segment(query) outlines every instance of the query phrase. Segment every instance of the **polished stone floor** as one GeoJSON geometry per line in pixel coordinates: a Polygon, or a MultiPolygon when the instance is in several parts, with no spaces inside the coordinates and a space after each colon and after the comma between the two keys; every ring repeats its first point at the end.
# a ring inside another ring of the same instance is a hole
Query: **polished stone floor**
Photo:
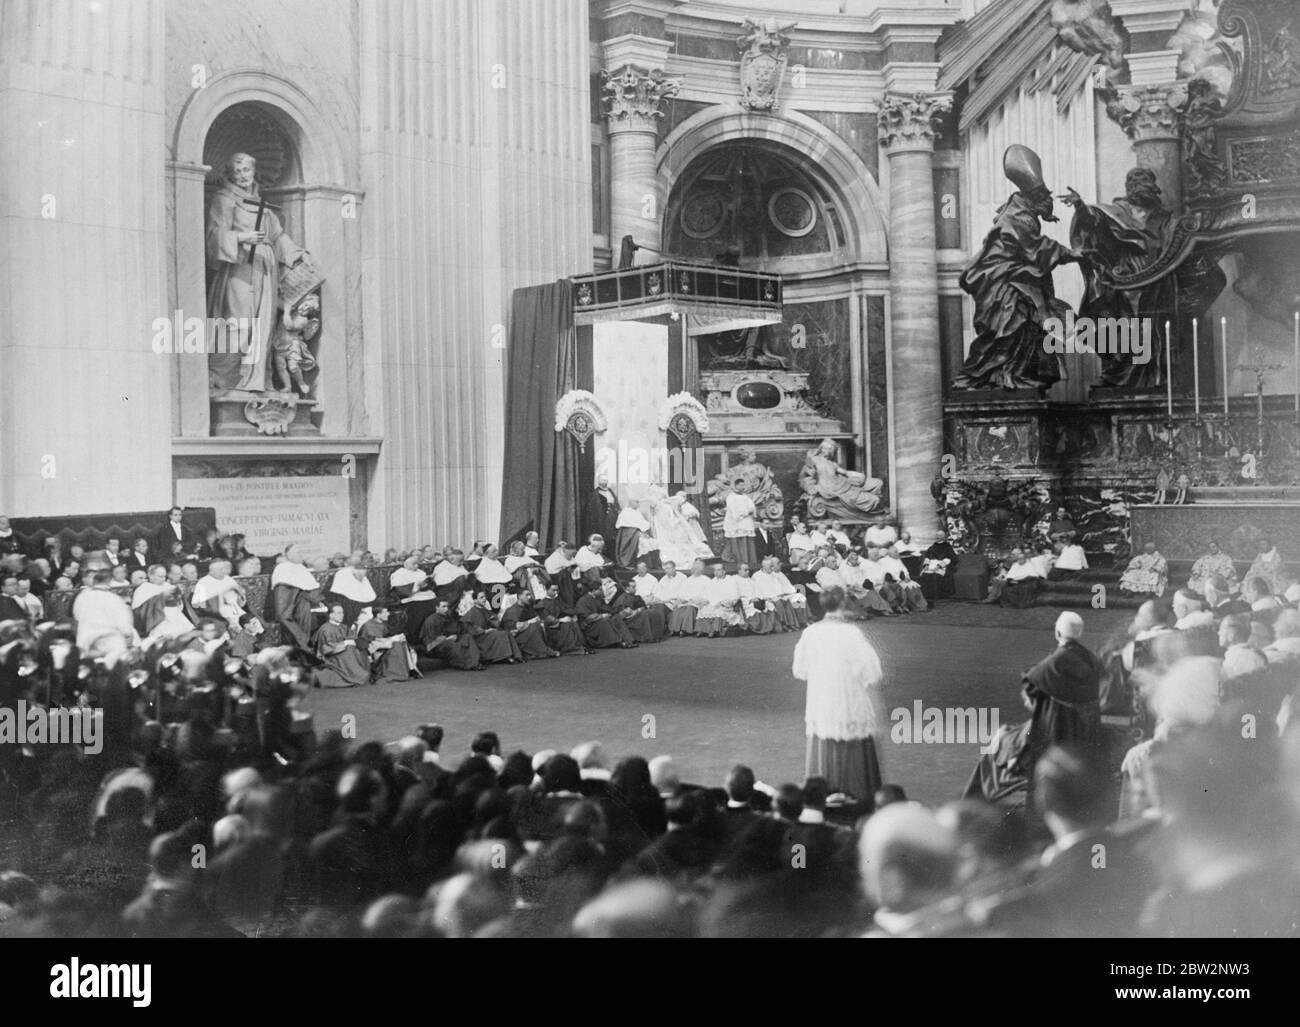
{"type": "MultiPolygon", "coordinates": [[[[748,762],[761,780],[774,785],[803,778],[803,685],[789,673],[796,634],[718,639],[674,639],[630,651],[608,650],[589,657],[570,656],[516,666],[497,665],[482,673],[431,670],[422,681],[314,693],[310,701],[318,730],[328,730],[355,716],[356,738],[392,741],[426,720],[445,725],[444,764],[458,762],[476,732],[490,728],[500,735],[504,751],[568,750],[582,741],[601,740],[610,756],[672,754],[686,781],[718,785],[734,762],[748,762]]],[[[868,622],[863,628],[881,656],[887,709],[970,707],[997,710],[1001,723],[1016,723],[1026,716],[1019,698],[1019,674],[1053,648],[1052,624],[1060,610],[1041,608],[1020,611],[954,603],[927,614],[868,622]]],[[[910,796],[933,804],[958,796],[978,755],[979,743],[890,743],[882,752],[885,778],[902,785],[910,796]]],[[[1132,616],[1127,611],[1082,611],[1089,630],[1084,641],[1094,648],[1132,616]]]]}

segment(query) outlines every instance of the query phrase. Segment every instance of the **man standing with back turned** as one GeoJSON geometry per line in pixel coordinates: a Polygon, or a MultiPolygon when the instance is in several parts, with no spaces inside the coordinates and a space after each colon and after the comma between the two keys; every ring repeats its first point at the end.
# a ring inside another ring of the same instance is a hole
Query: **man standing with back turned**
{"type": "Polygon", "coordinates": [[[831,789],[861,799],[869,798],[883,784],[876,735],[882,735],[888,722],[881,693],[883,673],[879,657],[860,629],[846,618],[844,590],[836,585],[822,592],[823,619],[805,629],[794,651],[792,672],[796,678],[807,682],[805,721],[807,744],[805,777],[825,777],[831,789]]]}

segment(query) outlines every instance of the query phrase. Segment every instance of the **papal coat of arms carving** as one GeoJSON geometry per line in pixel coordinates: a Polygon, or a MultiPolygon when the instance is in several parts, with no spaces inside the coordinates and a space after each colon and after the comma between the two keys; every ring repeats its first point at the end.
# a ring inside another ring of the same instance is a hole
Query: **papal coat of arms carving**
{"type": "Polygon", "coordinates": [[[779,94],[786,66],[789,37],[785,34],[796,22],[781,24],[771,17],[764,22],[746,18],[744,22],[746,34],[738,38],[738,45],[742,52],[740,60],[741,105],[750,110],[773,111],[779,103],[779,94]]]}

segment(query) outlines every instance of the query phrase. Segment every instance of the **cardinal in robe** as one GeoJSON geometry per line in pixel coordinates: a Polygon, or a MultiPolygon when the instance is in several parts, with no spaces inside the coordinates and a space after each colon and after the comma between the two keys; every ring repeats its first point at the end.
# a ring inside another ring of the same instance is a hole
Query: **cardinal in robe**
{"type": "Polygon", "coordinates": [[[499,614],[499,627],[513,638],[524,659],[554,658],[561,655],[559,650],[551,646],[547,638],[542,616],[530,591],[520,592],[516,602],[499,614]]]}
{"type": "Polygon", "coordinates": [[[536,605],[544,627],[548,643],[551,648],[564,654],[579,653],[589,654],[593,651],[586,645],[573,608],[561,599],[558,585],[553,583],[548,586],[546,598],[536,605]]]}
{"type": "Polygon", "coordinates": [[[462,594],[470,584],[467,580],[469,572],[464,565],[465,559],[463,551],[455,548],[450,548],[444,551],[444,559],[434,566],[432,573],[435,594],[440,598],[447,598],[453,607],[459,604],[462,594]]]}
{"type": "Polygon", "coordinates": [[[778,624],[774,610],[770,602],[759,595],[758,586],[754,580],[749,563],[741,563],[733,580],[741,605],[741,612],[748,630],[755,634],[768,634],[783,630],[778,624]]]}
{"type": "Polygon", "coordinates": [[[775,629],[782,632],[797,630],[800,626],[789,596],[783,594],[781,584],[774,572],[774,567],[779,567],[778,558],[770,556],[762,560],[759,570],[752,575],[755,601],[763,604],[762,608],[771,612],[775,625],[775,629]]]}
{"type": "Polygon", "coordinates": [[[566,605],[573,606],[576,602],[579,594],[578,581],[580,573],[576,565],[577,547],[567,541],[561,540],[554,551],[544,560],[544,568],[550,583],[557,585],[559,589],[559,596],[566,605]]]}
{"type": "Polygon", "coordinates": [[[1217,540],[1210,540],[1208,547],[1208,552],[1194,561],[1187,587],[1197,594],[1203,594],[1206,585],[1216,577],[1222,577],[1228,585],[1230,590],[1235,590],[1237,586],[1237,574],[1233,560],[1229,555],[1223,552],[1217,540]]]}
{"type": "Polygon", "coordinates": [[[132,596],[132,612],[136,629],[142,640],[142,646],[147,647],[157,640],[176,638],[195,630],[195,626],[182,611],[177,587],[166,582],[166,570],[160,565],[153,565],[149,571],[148,580],[137,587],[132,596]]]}
{"type": "Polygon", "coordinates": [[[366,570],[358,556],[348,557],[346,564],[335,573],[326,594],[326,601],[343,606],[345,613],[345,624],[352,625],[356,623],[363,608],[374,606],[377,597],[373,587],[368,578],[366,570]]]}
{"type": "Polygon", "coordinates": [[[913,580],[906,566],[901,559],[896,546],[890,546],[881,555],[878,561],[886,576],[886,581],[891,581],[898,586],[904,608],[918,612],[926,612],[929,607],[919,583],[913,580]]]}
{"type": "Polygon", "coordinates": [[[789,605],[795,619],[795,626],[799,628],[806,627],[809,622],[809,615],[806,596],[783,570],[780,557],[774,556],[767,561],[769,574],[778,598],[785,600],[789,605]]]}
{"type": "Polygon", "coordinates": [[[499,548],[488,543],[474,571],[474,575],[479,585],[488,586],[505,585],[513,589],[515,583],[513,575],[500,559],[499,548]]]}
{"type": "Polygon", "coordinates": [[[576,551],[575,558],[575,565],[580,575],[590,584],[595,584],[599,582],[610,562],[605,549],[605,539],[599,535],[592,535],[588,540],[587,544],[576,551]]]}
{"type": "Polygon", "coordinates": [[[394,682],[421,678],[415,653],[401,634],[391,634],[389,630],[390,610],[385,606],[379,606],[373,609],[373,615],[367,618],[365,608],[359,614],[356,635],[357,647],[370,658],[371,682],[376,683],[383,681],[394,682]]]}
{"type": "Polygon", "coordinates": [[[725,565],[720,562],[714,565],[712,575],[704,578],[701,594],[706,601],[699,607],[696,618],[696,635],[700,637],[722,637],[732,628],[742,626],[744,622],[739,610],[740,596],[733,579],[726,573],[725,565]]]}
{"type": "Polygon", "coordinates": [[[500,628],[498,620],[492,615],[486,591],[476,591],[471,598],[468,594],[462,601],[462,608],[459,612],[463,630],[472,637],[479,649],[482,660],[488,663],[503,663],[514,664],[523,662],[523,654],[511,633],[500,628]]]}
{"type": "Polygon", "coordinates": [[[216,559],[211,562],[208,573],[197,581],[189,599],[194,612],[202,618],[210,617],[219,618],[229,627],[237,629],[241,618],[246,611],[246,593],[242,585],[230,576],[231,564],[226,559],[216,559]]]}
{"type": "Polygon", "coordinates": [[[292,544],[285,549],[284,560],[277,564],[271,576],[272,606],[276,622],[289,640],[300,649],[309,651],[313,622],[313,605],[319,601],[321,586],[311,571],[302,563],[298,547],[292,544]]]}
{"type": "Polygon", "coordinates": [[[1167,586],[1168,571],[1166,559],[1157,551],[1154,542],[1146,542],[1141,552],[1130,561],[1119,582],[1120,591],[1141,594],[1151,594],[1162,596],[1167,586]]]}
{"type": "Polygon", "coordinates": [[[669,609],[669,617],[668,628],[670,633],[677,636],[693,634],[695,626],[696,607],[687,595],[689,586],[687,577],[679,573],[673,561],[664,561],[664,573],[656,585],[655,592],[656,599],[669,609]]]}
{"type": "Polygon", "coordinates": [[[316,671],[316,686],[326,688],[344,688],[367,684],[370,680],[370,658],[358,648],[356,628],[349,629],[344,622],[344,608],[340,603],[329,606],[329,620],[318,630],[315,641],[315,653],[321,664],[316,671]]]}
{"type": "Polygon", "coordinates": [[[619,513],[616,523],[617,536],[615,542],[614,560],[619,567],[632,568],[641,560],[659,567],[659,545],[652,535],[650,524],[640,506],[630,501],[619,513]]]}
{"type": "Polygon", "coordinates": [[[438,598],[434,613],[425,619],[421,629],[420,642],[426,654],[433,659],[439,660],[458,670],[486,670],[475,640],[452,613],[449,601],[444,598],[438,598]]]}
{"type": "Polygon", "coordinates": [[[405,633],[409,648],[418,644],[424,620],[436,610],[437,597],[430,587],[430,575],[419,567],[420,554],[410,553],[400,567],[394,570],[390,578],[390,597],[400,602],[404,615],[405,633]]]}
{"type": "Polygon", "coordinates": [[[648,564],[643,561],[636,565],[636,575],[632,580],[636,588],[635,594],[645,604],[658,640],[668,636],[671,611],[658,597],[658,586],[659,578],[650,573],[648,564]]]}
{"type": "Polygon", "coordinates": [[[504,562],[505,569],[511,576],[518,593],[528,592],[536,602],[545,599],[549,577],[536,558],[536,554],[530,555],[526,552],[526,547],[523,541],[515,541],[511,546],[511,550],[504,562]]]}
{"type": "Polygon", "coordinates": [[[615,647],[632,648],[637,645],[625,621],[617,617],[606,600],[603,584],[590,585],[575,605],[575,614],[582,629],[587,646],[594,649],[615,647]]]}

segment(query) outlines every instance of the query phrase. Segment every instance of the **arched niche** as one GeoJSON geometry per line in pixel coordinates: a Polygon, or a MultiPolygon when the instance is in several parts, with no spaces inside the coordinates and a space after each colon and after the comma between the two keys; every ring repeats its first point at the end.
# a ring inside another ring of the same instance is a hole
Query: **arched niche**
{"type": "MultiPolygon", "coordinates": [[[[714,158],[723,158],[741,146],[775,169],[784,167],[816,206],[819,218],[826,218],[828,246],[815,252],[784,252],[766,260],[766,269],[791,274],[844,264],[885,263],[888,258],[887,236],[879,187],[867,167],[845,142],[820,123],[798,112],[787,111],[777,116],[747,112],[739,108],[718,106],[702,111],[681,123],[662,143],[656,155],[658,176],[670,200],[665,204],[664,240],[672,239],[680,224],[684,203],[714,158]]],[[[802,202],[793,202],[789,212],[797,223],[802,202]]],[[[761,212],[770,221],[771,210],[761,212]]]]}
{"type": "Polygon", "coordinates": [[[665,253],[679,259],[709,261],[723,253],[734,254],[740,265],[771,269],[822,268],[851,262],[845,219],[831,191],[805,167],[796,152],[782,145],[763,141],[738,140],[721,143],[699,155],[682,173],[668,198],[662,236],[665,253]]]}
{"type": "MultiPolygon", "coordinates": [[[[345,183],[345,163],[337,127],[309,95],[285,78],[264,72],[238,71],[218,75],[188,97],[173,126],[168,174],[173,201],[169,211],[172,244],[169,265],[173,308],[204,316],[208,281],[204,242],[207,207],[229,155],[242,150],[258,158],[258,177],[263,197],[276,206],[291,238],[310,251],[326,280],[321,293],[322,325],[317,344],[321,434],[334,437],[356,433],[365,413],[348,401],[349,390],[361,388],[355,359],[348,356],[348,340],[361,338],[361,313],[346,285],[348,269],[360,265],[360,233],[351,227],[359,219],[363,193],[345,183]]],[[[178,436],[201,437],[211,434],[207,368],[203,361],[177,360],[172,419],[178,436]]]]}

